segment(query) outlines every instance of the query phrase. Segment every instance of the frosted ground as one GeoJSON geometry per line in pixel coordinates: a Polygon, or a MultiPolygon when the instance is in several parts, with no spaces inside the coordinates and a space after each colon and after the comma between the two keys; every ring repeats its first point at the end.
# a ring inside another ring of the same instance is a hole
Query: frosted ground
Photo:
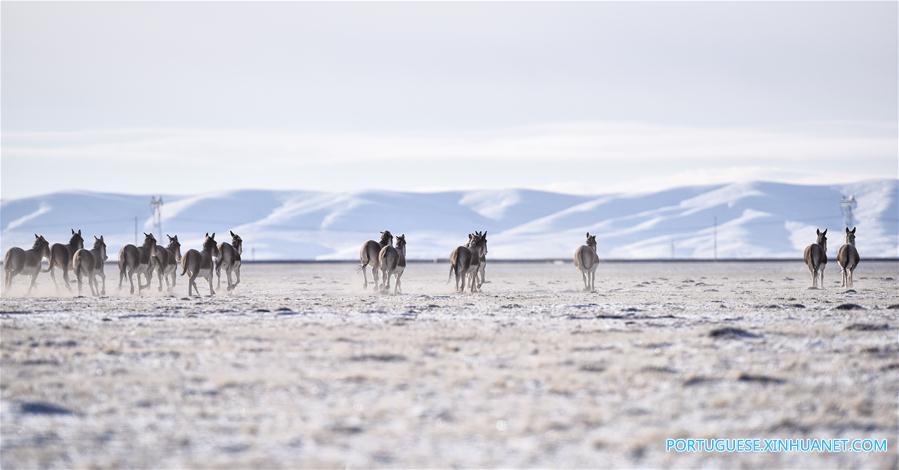
{"type": "Polygon", "coordinates": [[[4,468],[63,467],[174,467],[515,466],[751,466],[896,468],[897,432],[899,263],[861,263],[854,293],[840,288],[833,264],[829,266],[825,290],[811,290],[804,266],[794,263],[602,264],[597,275],[599,293],[580,293],[580,279],[570,265],[490,263],[484,293],[457,295],[445,284],[446,265],[412,264],[407,270],[404,295],[388,296],[362,292],[361,279],[351,265],[245,265],[243,282],[235,294],[186,300],[183,281],[173,297],[50,298],[50,278],[41,277],[42,292],[35,298],[10,298],[23,290],[24,279],[0,303],[2,386],[0,462],[4,468]],[[887,437],[890,451],[885,454],[678,455],[664,452],[664,440],[670,437],[887,437]]]}

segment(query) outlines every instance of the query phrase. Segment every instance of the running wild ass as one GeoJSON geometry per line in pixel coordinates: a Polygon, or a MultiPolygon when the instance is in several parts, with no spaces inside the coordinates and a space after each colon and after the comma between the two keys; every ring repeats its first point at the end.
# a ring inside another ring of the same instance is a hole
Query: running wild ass
{"type": "Polygon", "coordinates": [[[209,285],[210,295],[214,295],[213,282],[214,258],[219,257],[218,247],[214,238],[215,232],[210,236],[207,232],[203,243],[202,252],[192,249],[187,251],[182,260],[182,275],[189,274],[188,287],[188,297],[193,290],[199,296],[199,291],[195,281],[197,277],[202,276],[207,280],[209,285]]]}
{"type": "Polygon", "coordinates": [[[156,246],[153,255],[153,264],[157,274],[159,285],[157,290],[162,291],[163,278],[165,280],[167,292],[175,287],[177,274],[177,267],[182,258],[181,254],[180,245],[177,236],[165,235],[169,238],[169,243],[167,247],[156,246]]]}
{"type": "Polygon", "coordinates": [[[855,246],[855,240],[856,226],[851,230],[846,226],[846,243],[839,248],[837,256],[837,262],[840,267],[842,276],[841,287],[853,287],[853,277],[854,271],[860,260],[858,252],[855,246]]]}
{"type": "Polygon", "coordinates": [[[144,244],[140,247],[136,247],[131,244],[127,244],[120,250],[118,264],[120,272],[119,285],[119,289],[121,289],[126,273],[131,286],[129,291],[134,294],[134,283],[133,276],[137,273],[138,289],[138,294],[145,288],[149,287],[151,283],[151,279],[152,269],[154,265],[153,256],[156,245],[155,237],[151,234],[144,233],[145,237],[144,244]],[[146,285],[141,283],[141,273],[148,279],[146,285]]]}
{"type": "Polygon", "coordinates": [[[379,258],[380,251],[385,247],[391,245],[393,241],[393,235],[388,231],[382,231],[379,243],[372,240],[366,241],[362,246],[360,252],[360,269],[362,270],[364,279],[364,288],[367,288],[368,283],[366,270],[366,266],[371,265],[374,287],[375,291],[379,288],[378,284],[379,258]]]}
{"type": "Polygon", "coordinates": [[[576,268],[581,272],[585,291],[595,292],[595,273],[599,260],[597,252],[597,244],[595,235],[590,235],[588,231],[586,234],[586,244],[576,249],[574,256],[574,263],[576,268]]]}
{"type": "Polygon", "coordinates": [[[72,263],[72,260],[76,251],[83,248],[83,239],[81,235],[81,230],[76,231],[72,229],[72,235],[67,245],[57,243],[52,245],[50,249],[49,266],[47,270],[49,272],[58,292],[59,286],[55,277],[55,267],[61,267],[64,282],[67,289],[71,292],[70,282],[68,276],[68,270],[72,263]]]}
{"type": "Polygon", "coordinates": [[[17,247],[10,248],[5,255],[4,262],[5,279],[4,280],[5,289],[8,293],[14,278],[17,274],[31,275],[31,280],[28,290],[29,296],[35,285],[37,276],[41,271],[41,263],[44,257],[50,258],[50,246],[48,241],[41,235],[35,234],[35,241],[32,248],[27,250],[17,247]]]}
{"type": "Polygon", "coordinates": [[[812,277],[812,288],[818,288],[819,272],[820,274],[820,287],[824,288],[824,271],[827,261],[827,237],[826,239],[827,228],[822,232],[818,229],[816,229],[817,238],[816,242],[806,247],[804,253],[804,259],[812,277]]]}
{"type": "Polygon", "coordinates": [[[469,234],[469,241],[466,246],[460,246],[454,249],[450,255],[450,264],[449,277],[455,276],[455,284],[457,292],[464,292],[467,275],[471,293],[479,291],[478,280],[478,275],[480,267],[480,259],[486,252],[486,241],[483,234],[477,232],[474,234],[469,234]]]}
{"type": "Polygon", "coordinates": [[[95,236],[94,246],[91,250],[81,249],[76,252],[73,258],[73,270],[77,280],[78,286],[78,292],[80,296],[82,292],[83,281],[82,277],[87,276],[88,283],[92,294],[96,296],[105,295],[105,280],[104,265],[107,259],[106,245],[102,235],[99,238],[95,236]],[[97,275],[103,279],[102,291],[98,288],[96,279],[97,275]]]}
{"type": "Polygon", "coordinates": [[[242,239],[232,231],[228,231],[232,237],[232,243],[223,242],[218,246],[219,255],[215,266],[218,283],[217,288],[221,288],[221,271],[224,266],[228,283],[227,290],[230,291],[237,287],[240,282],[240,272],[242,249],[242,239]],[[236,281],[232,283],[232,271],[235,273],[236,281]]]}
{"type": "Polygon", "coordinates": [[[379,254],[378,259],[384,282],[384,291],[389,293],[390,287],[390,275],[395,276],[395,285],[394,294],[401,292],[401,277],[404,271],[406,264],[406,241],[404,235],[397,236],[395,247],[391,246],[386,246],[382,248],[379,254]]]}

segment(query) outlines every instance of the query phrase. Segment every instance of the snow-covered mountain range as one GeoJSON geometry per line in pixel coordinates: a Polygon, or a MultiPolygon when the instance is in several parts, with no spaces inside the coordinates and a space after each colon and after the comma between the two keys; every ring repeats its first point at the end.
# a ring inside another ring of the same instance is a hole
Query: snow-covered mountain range
{"type": "MultiPolygon", "coordinates": [[[[489,257],[496,259],[568,258],[584,240],[585,232],[597,233],[601,258],[713,258],[717,220],[717,254],[719,258],[799,257],[804,246],[813,241],[816,227],[829,228],[831,257],[842,241],[843,218],[840,203],[843,196],[854,196],[857,204],[853,212],[858,231],[857,246],[863,257],[899,257],[897,180],[888,179],[841,185],[804,185],[764,182],[684,187],[643,194],[574,195],[530,190],[495,190],[422,193],[379,191],[336,193],[297,191],[241,190],[187,196],[163,195],[162,232],[179,235],[184,248],[198,248],[203,232],[216,232],[218,241],[229,241],[228,229],[239,233],[245,241],[245,259],[356,259],[361,243],[385,229],[407,236],[409,258],[424,259],[444,258],[474,230],[488,230],[489,257]]],[[[2,201],[0,247],[4,252],[11,246],[31,246],[34,233],[41,233],[53,242],[67,242],[70,228],[82,229],[89,246],[93,234],[105,234],[112,260],[124,243],[134,243],[135,217],[139,231],[153,231],[149,196],[76,191],[2,201]]]]}

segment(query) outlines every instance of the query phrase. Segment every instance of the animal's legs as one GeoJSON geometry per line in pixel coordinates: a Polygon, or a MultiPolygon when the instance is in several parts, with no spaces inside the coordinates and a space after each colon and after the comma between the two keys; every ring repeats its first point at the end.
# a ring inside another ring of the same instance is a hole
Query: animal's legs
{"type": "Polygon", "coordinates": [[[206,278],[208,282],[209,285],[210,295],[215,295],[215,292],[213,288],[213,284],[212,280],[213,274],[210,269],[210,271],[207,277],[206,278]]]}
{"type": "Polygon", "coordinates": [[[32,290],[35,286],[36,284],[36,280],[39,273],[39,270],[34,273],[33,272],[27,295],[31,296],[30,295],[32,290]]]}
{"type": "Polygon", "coordinates": [[[825,287],[824,280],[824,271],[825,265],[822,264],[819,269],[820,271],[820,287],[823,289],[825,287]]]}
{"type": "Polygon", "coordinates": [[[101,277],[102,281],[102,288],[101,295],[105,296],[106,295],[106,291],[105,287],[106,277],[104,272],[102,271],[101,271],[97,274],[101,277]]]}
{"type": "Polygon", "coordinates": [[[368,282],[367,277],[366,266],[364,263],[361,268],[362,272],[363,272],[364,282],[363,288],[366,289],[367,289],[368,282]]]}
{"type": "Polygon", "coordinates": [[[235,289],[240,282],[240,269],[241,265],[239,264],[238,264],[235,269],[236,280],[233,287],[235,289]]]}
{"type": "Polygon", "coordinates": [[[226,268],[227,286],[227,290],[232,291],[235,286],[236,285],[232,283],[232,269],[230,266],[226,268]]]}
{"type": "MultiPolygon", "coordinates": [[[[127,275],[130,285],[130,293],[134,295],[134,280],[133,282],[134,269],[129,267],[128,270],[127,275]]],[[[139,280],[138,278],[138,282],[139,284],[139,280]]]]}
{"type": "Polygon", "coordinates": [[[78,296],[82,295],[82,273],[80,268],[76,268],[75,270],[75,274],[78,286],[78,296]]]}
{"type": "MultiPolygon", "coordinates": [[[[223,258],[220,258],[215,264],[215,272],[217,279],[217,288],[221,288],[221,269],[223,261],[223,258]]],[[[230,290],[230,281],[229,284],[229,289],[227,290],[230,290]]]]}
{"type": "Polygon", "coordinates": [[[378,276],[379,267],[374,265],[372,267],[372,274],[374,281],[374,289],[376,292],[379,288],[379,274],[378,276]]]}
{"type": "Polygon", "coordinates": [[[395,291],[394,293],[396,294],[401,292],[401,280],[402,272],[401,272],[396,275],[395,286],[395,291]]]}

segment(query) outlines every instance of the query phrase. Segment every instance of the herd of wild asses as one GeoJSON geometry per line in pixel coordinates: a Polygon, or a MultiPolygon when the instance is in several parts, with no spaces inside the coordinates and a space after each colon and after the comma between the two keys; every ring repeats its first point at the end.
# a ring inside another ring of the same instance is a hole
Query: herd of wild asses
{"type": "MultiPolygon", "coordinates": [[[[215,242],[215,233],[205,235],[201,250],[189,249],[182,258],[178,236],[168,236],[169,244],[165,247],[159,246],[153,234],[144,233],[145,238],[142,246],[126,245],[119,251],[119,290],[127,276],[131,294],[135,293],[134,275],[137,275],[137,293],[150,288],[154,271],[158,278],[158,290],[162,292],[164,280],[168,292],[174,289],[180,262],[182,275],[188,275],[188,295],[200,293],[195,280],[201,276],[208,282],[210,294],[214,296],[213,277],[217,276],[217,287],[221,288],[221,271],[225,271],[228,291],[233,290],[240,282],[241,257],[243,244],[241,237],[231,231],[232,242],[215,242]]],[[[34,287],[39,272],[48,272],[59,291],[55,270],[59,267],[66,288],[71,292],[69,273],[70,267],[76,278],[80,296],[85,278],[93,296],[106,295],[106,277],[103,269],[107,259],[106,246],[103,236],[95,236],[93,249],[85,249],[81,231],[73,229],[69,243],[52,245],[41,235],[35,234],[34,246],[28,250],[17,247],[9,248],[4,259],[5,289],[9,290],[14,277],[19,274],[31,276],[28,295],[34,287]],[[42,263],[46,257],[50,266],[42,271],[42,263]],[[102,279],[102,285],[98,286],[97,278],[102,279]]],[[[363,288],[367,290],[369,283],[366,268],[371,268],[374,290],[390,292],[390,278],[394,278],[394,294],[402,293],[401,280],[406,264],[406,235],[395,237],[388,231],[382,231],[378,241],[368,239],[360,249],[360,268],[363,274],[363,288]]],[[[455,291],[463,293],[467,284],[471,293],[479,292],[485,281],[487,246],[487,231],[468,234],[468,242],[453,249],[450,255],[449,279],[455,279],[455,291]]],[[[574,264],[581,274],[585,291],[595,291],[595,272],[599,261],[596,236],[587,232],[585,244],[577,248],[574,255],[574,264]]],[[[824,287],[824,271],[827,261],[827,230],[816,229],[817,240],[804,249],[804,259],[812,278],[812,288],[824,287]]],[[[837,251],[837,262],[841,270],[843,287],[853,287],[853,273],[860,260],[855,244],[856,228],[845,228],[845,242],[837,251]]]]}
{"type": "MultiPolygon", "coordinates": [[[[205,235],[202,250],[190,250],[182,257],[178,236],[168,236],[169,244],[165,247],[159,246],[153,234],[144,233],[144,242],[140,247],[128,243],[119,251],[119,289],[123,288],[124,278],[128,278],[131,294],[135,293],[134,275],[137,275],[137,293],[150,288],[154,272],[158,278],[160,292],[163,288],[163,279],[169,292],[175,287],[178,263],[182,266],[181,276],[188,274],[188,296],[194,291],[199,295],[195,280],[202,275],[208,282],[211,295],[215,293],[212,284],[214,270],[220,287],[222,269],[226,274],[228,291],[233,290],[240,282],[242,238],[231,231],[232,242],[215,243],[215,233],[205,235]],[[146,280],[145,285],[141,278],[142,274],[146,280]],[[235,277],[232,283],[232,273],[235,277]]],[[[34,246],[28,250],[17,247],[9,248],[4,259],[4,288],[8,290],[17,274],[31,275],[28,295],[35,286],[38,273],[49,272],[58,292],[60,287],[55,274],[57,266],[61,271],[64,285],[71,292],[69,269],[73,271],[77,281],[80,296],[85,278],[93,296],[106,295],[106,279],[104,268],[107,258],[106,244],[103,236],[95,236],[93,249],[85,249],[81,231],[72,229],[68,244],[51,244],[41,235],[35,234],[34,246]],[[42,270],[41,265],[44,258],[50,262],[47,270],[42,270]],[[98,277],[103,281],[98,287],[98,277]]]]}

